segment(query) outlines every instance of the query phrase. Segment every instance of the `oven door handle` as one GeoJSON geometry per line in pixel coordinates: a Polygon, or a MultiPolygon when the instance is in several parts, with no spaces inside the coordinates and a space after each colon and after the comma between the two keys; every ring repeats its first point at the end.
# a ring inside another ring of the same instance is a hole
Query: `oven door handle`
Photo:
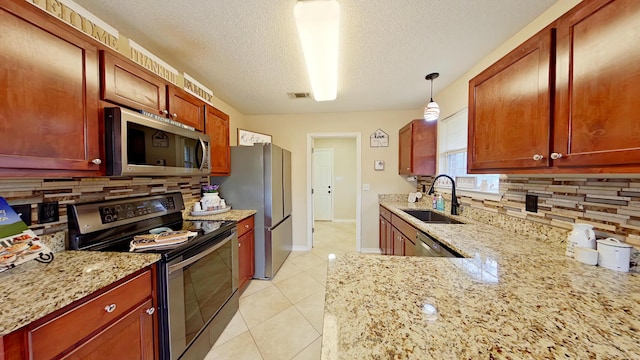
{"type": "Polygon", "coordinates": [[[196,255],[185,260],[175,264],[169,265],[168,269],[168,273],[170,274],[176,271],[192,264],[215,251],[233,239],[237,234],[235,230],[233,230],[231,235],[212,247],[196,255]]]}

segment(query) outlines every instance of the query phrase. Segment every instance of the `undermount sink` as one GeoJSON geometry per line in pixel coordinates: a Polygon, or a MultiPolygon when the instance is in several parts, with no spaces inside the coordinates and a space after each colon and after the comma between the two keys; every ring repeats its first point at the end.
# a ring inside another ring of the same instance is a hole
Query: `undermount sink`
{"type": "Polygon", "coordinates": [[[401,210],[409,215],[414,217],[424,222],[429,223],[434,223],[455,224],[465,224],[459,221],[429,210],[401,210]]]}

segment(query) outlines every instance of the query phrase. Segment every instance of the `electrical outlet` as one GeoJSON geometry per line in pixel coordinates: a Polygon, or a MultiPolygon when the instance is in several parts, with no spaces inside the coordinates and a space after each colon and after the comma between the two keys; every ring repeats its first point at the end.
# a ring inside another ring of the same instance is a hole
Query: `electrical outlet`
{"type": "Polygon", "coordinates": [[[41,224],[59,221],[59,216],[58,201],[53,202],[39,203],[38,206],[38,223],[41,224]]]}
{"type": "Polygon", "coordinates": [[[28,226],[30,226],[32,221],[31,216],[31,205],[29,204],[21,204],[19,205],[11,205],[11,207],[18,215],[24,223],[28,226]]]}
{"type": "Polygon", "coordinates": [[[525,203],[525,207],[526,211],[531,212],[537,213],[538,207],[538,196],[532,195],[527,194],[526,197],[525,203]]]}

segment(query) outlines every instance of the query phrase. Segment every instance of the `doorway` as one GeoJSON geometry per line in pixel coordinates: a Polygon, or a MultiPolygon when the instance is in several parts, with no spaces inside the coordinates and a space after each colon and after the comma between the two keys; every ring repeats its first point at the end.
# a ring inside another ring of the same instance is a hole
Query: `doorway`
{"type": "Polygon", "coordinates": [[[318,148],[314,140],[313,161],[313,184],[312,182],[314,210],[314,221],[329,221],[333,220],[333,194],[332,190],[333,182],[333,160],[334,152],[332,148],[318,148]]]}
{"type": "Polygon", "coordinates": [[[335,171],[332,171],[330,182],[331,184],[331,194],[334,200],[332,208],[332,215],[330,220],[337,222],[348,222],[355,223],[356,240],[355,251],[360,252],[361,246],[361,133],[312,133],[307,136],[307,235],[308,238],[307,245],[309,250],[313,248],[314,244],[313,240],[314,220],[319,219],[314,213],[316,207],[313,194],[314,188],[315,173],[314,168],[314,145],[316,142],[321,143],[332,139],[345,141],[352,144],[349,150],[340,154],[334,151],[334,167],[340,158],[349,157],[352,161],[351,165],[351,170],[355,169],[355,175],[350,179],[346,179],[346,176],[339,174],[335,171]],[[345,185],[349,181],[346,191],[342,195],[335,193],[340,191],[340,185],[345,185]],[[335,204],[338,200],[343,201],[341,204],[335,204]]]}

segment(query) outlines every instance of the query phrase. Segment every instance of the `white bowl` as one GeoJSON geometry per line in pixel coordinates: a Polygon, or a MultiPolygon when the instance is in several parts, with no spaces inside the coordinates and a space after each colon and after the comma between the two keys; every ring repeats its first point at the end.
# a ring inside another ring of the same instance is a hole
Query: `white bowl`
{"type": "Polygon", "coordinates": [[[580,247],[576,246],[574,249],[574,256],[575,260],[588,265],[596,265],[598,261],[598,252],[597,250],[585,247],[580,247]]]}

